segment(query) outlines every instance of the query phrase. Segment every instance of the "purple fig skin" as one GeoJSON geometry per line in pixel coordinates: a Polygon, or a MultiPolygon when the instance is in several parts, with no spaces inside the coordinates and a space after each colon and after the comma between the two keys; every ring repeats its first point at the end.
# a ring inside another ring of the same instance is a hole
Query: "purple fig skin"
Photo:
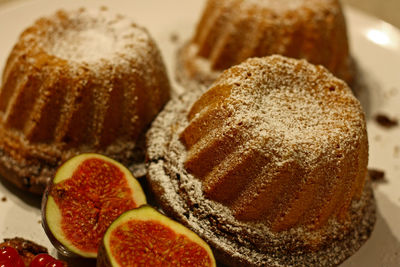
{"type": "Polygon", "coordinates": [[[107,258],[107,253],[104,244],[104,242],[101,242],[98,251],[98,256],[97,258],[96,267],[110,267],[112,266],[110,261],[108,257],[107,258]]]}
{"type": "Polygon", "coordinates": [[[81,256],[75,253],[74,253],[68,249],[60,242],[58,240],[54,235],[50,229],[48,225],[47,220],[46,211],[45,213],[49,193],[51,188],[53,184],[53,180],[51,180],[49,184],[47,186],[42,197],[41,208],[42,222],[42,226],[47,236],[52,244],[57,250],[58,252],[64,256],[69,257],[81,257],[81,256]]]}
{"type": "MultiPolygon", "coordinates": [[[[126,211],[119,216],[108,228],[103,237],[99,245],[97,261],[96,267],[118,267],[128,265],[126,264],[118,263],[116,259],[114,259],[110,248],[108,248],[112,239],[112,232],[122,225],[129,222],[131,220],[137,220],[145,222],[151,221],[152,222],[156,221],[162,226],[171,230],[177,234],[186,237],[191,242],[196,244],[203,249],[204,249],[208,256],[210,261],[208,266],[215,267],[216,263],[213,252],[207,243],[196,234],[186,227],[168,217],[155,208],[147,204],[146,204],[134,209],[126,211]]],[[[143,262],[135,263],[134,265],[142,266],[143,262]]],[[[173,266],[170,262],[167,266],[173,266]]],[[[197,267],[201,265],[193,265],[197,267]]],[[[149,233],[145,232],[147,236],[149,233]]]]}

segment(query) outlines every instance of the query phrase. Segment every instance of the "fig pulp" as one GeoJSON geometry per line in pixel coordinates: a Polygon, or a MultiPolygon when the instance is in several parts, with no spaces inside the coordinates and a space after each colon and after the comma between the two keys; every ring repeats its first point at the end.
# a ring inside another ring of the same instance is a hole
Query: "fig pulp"
{"type": "Polygon", "coordinates": [[[110,267],[145,266],[215,266],[215,259],[209,246],[197,235],[187,228],[163,215],[148,205],[128,211],[124,213],[110,225],[106,232],[100,245],[97,261],[97,267],[110,267]]]}
{"type": "Polygon", "coordinates": [[[67,256],[77,255],[94,259],[97,255],[98,246],[108,226],[120,215],[125,211],[138,207],[146,203],[146,199],[140,184],[124,166],[114,160],[98,154],[82,154],[68,160],[58,169],[54,178],[44,193],[42,208],[43,226],[50,240],[60,253],[67,256]]]}

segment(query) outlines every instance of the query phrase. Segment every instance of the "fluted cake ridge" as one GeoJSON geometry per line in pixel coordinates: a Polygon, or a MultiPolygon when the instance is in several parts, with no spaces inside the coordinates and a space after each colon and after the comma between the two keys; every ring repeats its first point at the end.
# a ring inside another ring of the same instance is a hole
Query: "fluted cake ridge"
{"type": "Polygon", "coordinates": [[[38,193],[42,191],[52,172],[59,163],[78,153],[87,152],[96,152],[106,154],[130,166],[135,161],[143,161],[143,152],[137,147],[143,138],[144,131],[169,98],[170,86],[161,56],[156,44],[145,28],[139,26],[126,17],[117,14],[103,7],[96,9],[61,10],[50,16],[40,18],[23,32],[10,54],[4,69],[0,97],[0,140],[2,171],[3,176],[25,189],[38,193]]]}
{"type": "Polygon", "coordinates": [[[364,115],[359,102],[353,95],[345,83],[336,78],[321,66],[314,66],[304,61],[298,61],[278,56],[273,56],[262,59],[250,59],[225,71],[213,85],[193,105],[188,115],[189,123],[180,136],[188,151],[184,165],[187,170],[202,181],[205,194],[210,198],[228,205],[239,220],[265,220],[277,230],[286,229],[299,224],[322,227],[331,217],[345,218],[351,201],[361,195],[366,175],[368,158],[368,145],[364,115]]]}

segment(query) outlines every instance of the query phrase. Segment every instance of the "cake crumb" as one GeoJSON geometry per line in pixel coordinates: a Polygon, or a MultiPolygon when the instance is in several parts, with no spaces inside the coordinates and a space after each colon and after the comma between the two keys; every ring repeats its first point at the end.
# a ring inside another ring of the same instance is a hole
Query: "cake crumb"
{"type": "Polygon", "coordinates": [[[386,127],[384,128],[389,128],[393,127],[398,126],[398,120],[393,118],[391,118],[384,114],[377,114],[375,117],[375,121],[381,126],[386,127]]]}
{"type": "Polygon", "coordinates": [[[375,139],[374,137],[375,141],[379,142],[381,140],[381,136],[379,135],[375,135],[375,139]]]}
{"type": "Polygon", "coordinates": [[[177,43],[179,40],[179,36],[176,32],[172,32],[174,33],[171,33],[170,37],[170,41],[173,43],[177,43]]]}
{"type": "Polygon", "coordinates": [[[370,177],[372,181],[377,182],[386,182],[385,176],[385,172],[381,170],[377,169],[369,168],[368,171],[370,177]]]}
{"type": "Polygon", "coordinates": [[[398,92],[397,88],[391,88],[389,92],[390,97],[393,97],[397,95],[398,93],[398,92]]]}
{"type": "Polygon", "coordinates": [[[396,157],[396,158],[400,156],[400,146],[395,146],[394,149],[394,155],[393,153],[394,157],[396,157]]]}

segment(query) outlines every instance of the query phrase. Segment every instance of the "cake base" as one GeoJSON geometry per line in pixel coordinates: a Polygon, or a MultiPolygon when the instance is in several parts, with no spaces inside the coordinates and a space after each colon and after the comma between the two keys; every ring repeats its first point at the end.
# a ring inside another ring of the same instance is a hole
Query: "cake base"
{"type": "Polygon", "coordinates": [[[129,142],[124,143],[124,146],[110,148],[116,150],[112,152],[89,149],[76,150],[75,152],[70,151],[61,155],[57,153],[52,158],[49,154],[47,156],[51,161],[39,156],[39,153],[33,149],[30,151],[31,155],[28,160],[24,159],[20,161],[17,160],[2,149],[0,149],[0,177],[9,181],[20,189],[36,194],[42,194],[50,181],[53,177],[59,165],[70,158],[82,153],[89,152],[103,154],[112,158],[122,163],[133,173],[134,177],[139,178],[145,176],[146,172],[146,168],[144,162],[144,136],[142,136],[137,143],[129,142]]]}
{"type": "Polygon", "coordinates": [[[336,266],[356,252],[369,237],[373,229],[376,218],[375,213],[376,206],[370,182],[368,178],[361,199],[352,203],[349,220],[342,224],[331,219],[326,228],[313,231],[299,227],[290,230],[277,233],[272,232],[265,226],[261,224],[237,221],[225,206],[204,197],[201,188],[201,182],[185,171],[183,163],[186,153],[184,148],[178,139],[178,134],[184,126],[188,109],[201,93],[192,91],[170,101],[154,122],[147,136],[148,181],[156,199],[165,213],[190,228],[205,240],[212,248],[218,261],[230,266],[336,266]]]}
{"type": "Polygon", "coordinates": [[[120,162],[131,169],[136,176],[144,175],[144,134],[153,120],[169,99],[171,89],[164,63],[157,45],[146,29],[126,17],[110,11],[105,7],[89,9],[81,8],[68,11],[60,9],[51,15],[39,18],[22,32],[10,53],[4,67],[0,92],[0,175],[24,190],[41,194],[60,164],[74,156],[87,152],[103,154],[120,162]]]}

